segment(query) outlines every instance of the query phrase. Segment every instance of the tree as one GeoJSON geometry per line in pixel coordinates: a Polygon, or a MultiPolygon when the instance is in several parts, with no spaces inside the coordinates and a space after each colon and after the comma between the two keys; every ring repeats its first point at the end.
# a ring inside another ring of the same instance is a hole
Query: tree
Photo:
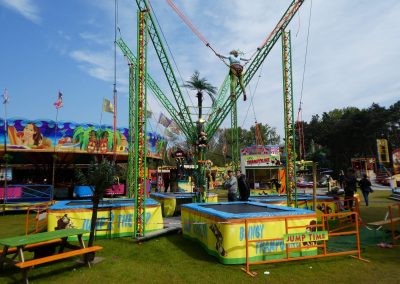
{"type": "MultiPolygon", "coordinates": [[[[101,199],[102,199],[106,189],[112,186],[114,182],[116,174],[116,170],[115,165],[111,162],[104,158],[103,158],[100,163],[96,160],[91,163],[86,174],[79,170],[77,172],[77,178],[81,183],[86,184],[92,186],[93,192],[92,203],[93,201],[92,216],[91,221],[90,234],[88,244],[89,247],[93,245],[97,218],[98,207],[101,199]]],[[[92,257],[95,255],[93,253],[92,257]]]]}
{"type": "Polygon", "coordinates": [[[185,84],[183,84],[183,87],[186,87],[192,90],[198,91],[197,92],[196,96],[198,99],[199,116],[199,120],[201,119],[202,115],[202,110],[203,92],[206,92],[210,97],[212,101],[212,105],[214,105],[215,101],[215,97],[214,96],[216,92],[216,87],[212,86],[205,78],[200,78],[200,74],[199,71],[195,71],[193,75],[191,76],[190,80],[185,82],[185,84]]]}
{"type": "Polygon", "coordinates": [[[309,149],[306,150],[308,155],[307,159],[324,159],[332,165],[333,169],[337,171],[348,167],[352,157],[376,157],[376,139],[385,138],[389,140],[389,151],[391,147],[398,147],[400,143],[399,137],[400,127],[400,102],[397,102],[388,109],[382,107],[375,103],[368,108],[364,109],[360,109],[353,107],[349,107],[341,109],[335,109],[327,113],[323,113],[321,117],[317,115],[313,116],[310,122],[305,124],[304,130],[305,138],[305,145],[310,145],[313,140],[317,151],[311,156],[309,149]]]}

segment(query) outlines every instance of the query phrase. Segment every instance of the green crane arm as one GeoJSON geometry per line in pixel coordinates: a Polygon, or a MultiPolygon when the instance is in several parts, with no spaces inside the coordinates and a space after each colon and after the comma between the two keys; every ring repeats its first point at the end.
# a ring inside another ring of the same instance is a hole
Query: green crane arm
{"type": "MultiPolygon", "coordinates": [[[[293,0],[288,8],[274,29],[262,45],[259,47],[257,52],[244,73],[243,81],[245,86],[247,86],[275,44],[281,36],[283,32],[290,22],[291,20],[305,0],[293,0]]],[[[233,101],[229,95],[229,87],[230,81],[228,75],[224,81],[218,93],[218,98],[212,113],[211,118],[205,128],[205,132],[207,133],[208,137],[212,137],[231,110],[235,102],[242,92],[240,86],[238,86],[235,92],[237,95],[233,101]]]]}
{"type": "MultiPolygon", "coordinates": [[[[188,133],[185,134],[192,134],[188,138],[193,141],[196,139],[195,134],[194,125],[191,117],[190,112],[186,104],[181,91],[178,84],[171,65],[161,39],[152,15],[149,12],[148,17],[148,22],[147,29],[152,42],[161,65],[165,74],[171,90],[176,102],[179,111],[178,115],[180,119],[180,123],[186,125],[185,129],[188,133]]],[[[140,11],[146,10],[148,11],[150,10],[147,4],[147,0],[135,0],[140,11]]],[[[180,128],[183,130],[185,128],[180,128]]]]}
{"type": "MultiPolygon", "coordinates": [[[[188,130],[182,122],[180,118],[179,114],[175,108],[170,102],[166,96],[156,83],[152,77],[148,73],[146,77],[146,82],[147,86],[151,89],[157,98],[171,116],[172,119],[177,123],[184,134],[188,139],[190,136],[188,130]]],[[[134,69],[136,68],[136,64],[137,62],[136,57],[123,40],[121,37],[116,42],[120,48],[122,52],[134,69]]]]}

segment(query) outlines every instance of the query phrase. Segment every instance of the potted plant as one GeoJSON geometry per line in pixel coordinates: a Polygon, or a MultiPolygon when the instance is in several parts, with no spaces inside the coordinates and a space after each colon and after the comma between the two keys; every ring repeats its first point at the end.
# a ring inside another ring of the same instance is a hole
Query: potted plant
{"type": "Polygon", "coordinates": [[[116,174],[113,185],[109,188],[106,189],[105,195],[110,196],[120,196],[125,194],[126,183],[127,177],[127,169],[126,165],[117,165],[115,168],[116,174]]]}
{"type": "Polygon", "coordinates": [[[100,201],[102,199],[106,189],[110,187],[114,182],[116,172],[114,163],[107,160],[108,159],[103,158],[100,163],[96,160],[90,164],[87,173],[82,173],[84,172],[78,170],[77,175],[78,178],[81,182],[92,186],[94,190],[92,198],[93,205],[91,222],[90,233],[88,244],[89,247],[93,245],[96,225],[97,219],[97,214],[100,201]]]}

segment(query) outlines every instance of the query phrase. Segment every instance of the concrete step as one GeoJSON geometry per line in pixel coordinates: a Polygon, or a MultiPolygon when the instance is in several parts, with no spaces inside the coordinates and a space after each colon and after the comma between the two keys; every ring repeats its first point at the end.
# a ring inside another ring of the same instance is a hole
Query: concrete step
{"type": "Polygon", "coordinates": [[[144,236],[137,239],[137,242],[145,241],[161,236],[172,233],[177,233],[181,231],[182,229],[181,217],[179,216],[175,216],[177,217],[169,217],[163,218],[164,225],[163,229],[148,233],[144,236]]]}

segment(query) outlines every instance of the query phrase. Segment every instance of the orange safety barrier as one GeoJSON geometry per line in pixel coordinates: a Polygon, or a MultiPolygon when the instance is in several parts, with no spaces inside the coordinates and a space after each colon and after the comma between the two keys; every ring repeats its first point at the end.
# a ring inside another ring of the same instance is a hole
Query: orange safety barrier
{"type": "Polygon", "coordinates": [[[30,205],[27,209],[26,222],[26,235],[30,234],[31,233],[37,233],[47,229],[47,219],[48,203],[41,203],[31,206],[30,205]],[[36,212],[35,221],[35,226],[33,231],[29,231],[30,219],[30,215],[31,211],[32,211],[36,212]]]}
{"type": "Polygon", "coordinates": [[[241,270],[254,277],[256,273],[250,271],[250,265],[292,261],[297,260],[310,259],[334,256],[350,255],[360,260],[370,262],[362,258],[361,259],[359,229],[358,212],[349,212],[325,214],[320,215],[321,218],[320,223],[316,223],[311,225],[297,226],[288,226],[288,221],[299,216],[287,216],[274,219],[256,218],[258,219],[245,219],[246,260],[246,267],[241,270]],[[248,235],[249,225],[250,223],[275,221],[278,220],[285,220],[286,237],[290,235],[291,230],[302,228],[304,228],[304,233],[291,234],[294,235],[299,235],[297,246],[291,246],[292,242],[289,243],[289,238],[285,241],[285,237],[277,239],[255,239],[249,240],[248,235]],[[285,242],[286,251],[286,257],[278,259],[271,259],[259,261],[251,261],[249,257],[249,246],[253,243],[267,241],[275,241],[277,240],[285,242]],[[331,237],[349,236],[350,235],[355,235],[355,248],[350,250],[345,250],[338,252],[328,252],[327,243],[331,237]],[[334,232],[327,227],[328,221],[336,218],[349,218],[354,220],[353,226],[344,231],[336,231],[334,232]],[[298,251],[312,248],[316,248],[316,255],[311,255],[291,257],[291,252],[298,251]],[[301,234],[307,234],[317,236],[320,231],[321,236],[327,232],[327,236],[317,237],[310,242],[304,245],[304,238],[301,238],[301,234]]]}
{"type": "Polygon", "coordinates": [[[397,240],[399,240],[400,238],[400,232],[397,236],[396,233],[396,224],[399,223],[400,225],[400,204],[394,204],[388,206],[390,220],[392,235],[392,244],[395,245],[397,244],[397,240]],[[397,206],[397,217],[395,217],[395,210],[397,206]]]}
{"type": "MultiPolygon", "coordinates": [[[[360,225],[364,225],[364,224],[360,216],[359,207],[359,200],[356,198],[343,198],[345,199],[335,201],[336,207],[336,211],[337,213],[344,212],[353,212],[357,213],[358,219],[358,223],[359,221],[360,225]],[[351,201],[354,205],[350,207],[351,201]]],[[[348,216],[344,217],[337,216],[330,219],[337,219],[339,222],[339,226],[329,231],[332,231],[330,232],[340,231],[347,228],[354,226],[355,221],[354,218],[352,218],[348,216]]],[[[329,230],[329,223],[327,219],[326,225],[328,230],[329,230]]],[[[328,214],[328,211],[323,213],[328,214]]]]}

